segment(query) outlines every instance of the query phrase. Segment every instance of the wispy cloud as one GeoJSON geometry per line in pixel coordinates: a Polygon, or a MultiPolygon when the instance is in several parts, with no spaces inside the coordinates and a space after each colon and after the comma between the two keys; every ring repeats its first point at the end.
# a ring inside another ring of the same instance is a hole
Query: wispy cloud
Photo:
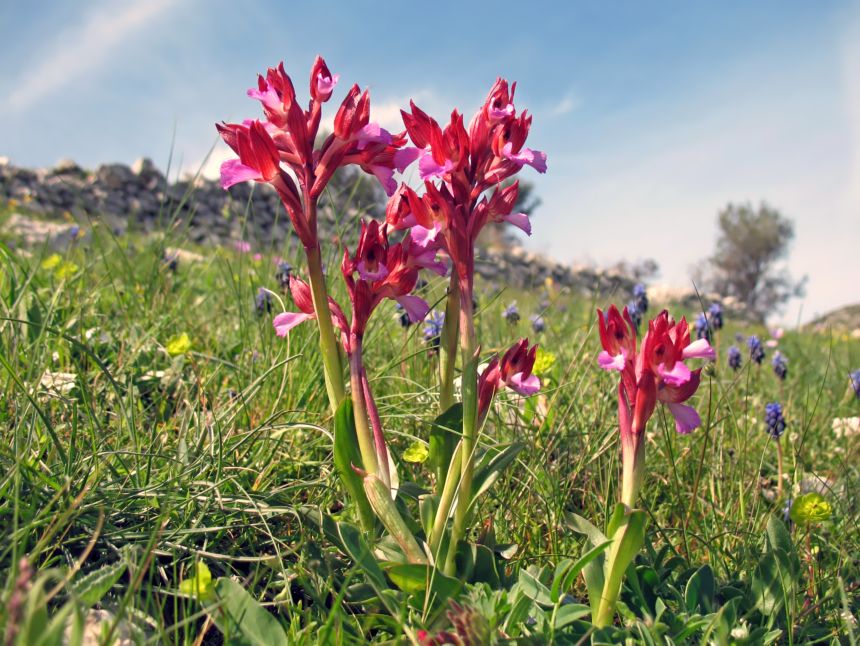
{"type": "Polygon", "coordinates": [[[551,116],[560,116],[569,113],[578,108],[581,103],[580,99],[572,93],[567,93],[555,104],[549,108],[548,113],[551,116]]]}
{"type": "Polygon", "coordinates": [[[58,34],[53,43],[44,48],[44,53],[30,65],[5,102],[6,108],[12,111],[19,111],[27,108],[46,96],[61,89],[87,73],[92,72],[110,60],[111,54],[132,34],[150,24],[173,4],[174,0],[139,0],[117,10],[113,3],[105,3],[94,10],[80,23],[70,27],[58,34]]]}

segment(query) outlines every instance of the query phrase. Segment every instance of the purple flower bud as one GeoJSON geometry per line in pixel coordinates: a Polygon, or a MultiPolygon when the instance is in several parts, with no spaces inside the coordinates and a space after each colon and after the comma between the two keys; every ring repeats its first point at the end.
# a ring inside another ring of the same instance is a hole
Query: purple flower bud
{"type": "Polygon", "coordinates": [[[849,378],[851,382],[853,388],[858,399],[860,399],[860,369],[859,369],[849,373],[849,378]]]}
{"type": "Polygon", "coordinates": [[[781,352],[777,351],[772,358],[772,366],[774,372],[779,379],[784,381],[786,379],[788,370],[787,360],[781,352]]]}
{"type": "Polygon", "coordinates": [[[786,423],[783,414],[781,404],[774,402],[766,404],[765,413],[766,411],[765,419],[768,434],[774,439],[779,439],[786,429],[786,423]]]}
{"type": "Polygon", "coordinates": [[[262,316],[267,313],[270,313],[272,308],[272,302],[271,295],[265,288],[259,288],[255,298],[255,311],[258,316],[262,316]]]}
{"type": "Polygon", "coordinates": [[[535,314],[530,316],[530,322],[531,320],[533,330],[537,333],[540,333],[546,330],[546,325],[544,320],[542,316],[535,314]]]}
{"type": "Polygon", "coordinates": [[[747,339],[747,345],[749,349],[750,360],[760,365],[763,361],[765,357],[765,351],[760,340],[757,336],[753,335],[747,339]]]}
{"type": "Polygon", "coordinates": [[[720,303],[715,302],[710,305],[708,312],[708,315],[710,326],[713,330],[720,330],[723,326],[723,310],[720,303]]]}
{"type": "Polygon", "coordinates": [[[737,346],[731,345],[728,350],[728,365],[735,371],[739,370],[742,364],[742,357],[740,349],[737,346]]]}
{"type": "Polygon", "coordinates": [[[520,315],[517,307],[515,302],[509,305],[503,312],[503,316],[508,323],[512,324],[516,324],[520,319],[520,315]]]}

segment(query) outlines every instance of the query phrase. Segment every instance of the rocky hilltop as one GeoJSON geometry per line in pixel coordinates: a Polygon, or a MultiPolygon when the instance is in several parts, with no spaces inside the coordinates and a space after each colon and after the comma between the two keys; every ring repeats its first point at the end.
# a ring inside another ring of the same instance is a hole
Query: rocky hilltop
{"type": "MultiPolygon", "coordinates": [[[[119,233],[127,231],[155,232],[170,226],[183,232],[189,242],[199,245],[221,245],[233,240],[250,239],[258,246],[281,246],[292,233],[284,211],[274,190],[266,185],[239,184],[225,192],[215,180],[186,179],[170,182],[150,159],[140,159],[131,166],[120,164],[104,164],[90,172],[69,159],[62,161],[52,168],[32,169],[17,167],[7,162],[0,163],[0,201],[20,205],[22,210],[49,219],[72,219],[82,225],[95,221],[102,221],[119,233]]],[[[487,280],[525,289],[543,285],[548,277],[560,285],[579,290],[629,293],[634,280],[616,272],[584,267],[573,268],[514,245],[506,249],[482,249],[477,262],[477,272],[487,280]]],[[[334,236],[337,229],[334,208],[322,207],[318,215],[321,237],[334,236]]]]}

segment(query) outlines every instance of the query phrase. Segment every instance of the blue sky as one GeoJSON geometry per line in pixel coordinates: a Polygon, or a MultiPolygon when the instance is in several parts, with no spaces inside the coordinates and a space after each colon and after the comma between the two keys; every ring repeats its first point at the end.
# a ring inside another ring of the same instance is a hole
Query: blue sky
{"type": "MultiPolygon", "coordinates": [[[[302,89],[313,57],[320,52],[341,76],[341,92],[353,82],[372,88],[372,116],[392,128],[398,125],[398,108],[412,99],[441,119],[455,106],[471,115],[498,74],[518,81],[517,105],[535,113],[531,145],[549,153],[549,173],[539,177],[525,170],[545,203],[536,214],[530,247],[564,261],[608,264],[620,259],[655,258],[663,271],[657,282],[689,285],[689,269],[712,251],[716,235],[715,214],[727,201],[766,200],[795,220],[797,236],[791,255],[791,272],[809,275],[808,297],[790,306],[782,320],[791,323],[860,299],[855,267],[860,239],[860,7],[843,2],[584,2],[400,3],[396,6],[370,2],[312,3],[163,0],[35,3],[11,0],[0,7],[0,153],[20,165],[45,166],[68,156],[87,166],[148,156],[165,167],[174,141],[174,168],[199,166],[215,140],[213,122],[256,116],[257,106],[243,95],[259,71],[282,60],[302,89]]],[[[218,147],[208,168],[214,168],[226,153],[218,147]]]]}

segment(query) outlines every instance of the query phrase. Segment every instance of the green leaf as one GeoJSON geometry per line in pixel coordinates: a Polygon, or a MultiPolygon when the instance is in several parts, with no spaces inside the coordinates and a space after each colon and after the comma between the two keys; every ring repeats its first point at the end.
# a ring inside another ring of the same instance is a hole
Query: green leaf
{"type": "Polygon", "coordinates": [[[228,644],[246,644],[252,646],[288,646],[287,636],[283,628],[274,616],[267,611],[248,591],[237,582],[227,577],[217,579],[214,588],[214,600],[207,606],[215,624],[224,635],[228,644]]]}
{"type": "Polygon", "coordinates": [[[182,580],[179,586],[180,593],[190,596],[202,601],[209,600],[212,596],[215,584],[212,579],[211,573],[207,565],[203,561],[196,563],[194,575],[191,578],[182,580]]]}
{"type": "MultiPolygon", "coordinates": [[[[582,570],[588,593],[589,600],[592,610],[593,616],[596,616],[605,581],[604,566],[605,568],[606,555],[601,551],[585,564],[582,570]]],[[[569,527],[576,532],[585,535],[587,540],[583,548],[583,558],[596,548],[607,543],[608,539],[601,531],[586,519],[576,514],[570,514],[567,519],[569,527]]]]}
{"type": "Polygon", "coordinates": [[[474,494],[470,505],[474,505],[478,498],[491,487],[501,474],[516,458],[519,453],[526,446],[522,443],[514,443],[499,451],[492,454],[485,454],[475,471],[473,481],[473,488],[474,494]]]}
{"type": "Polygon", "coordinates": [[[462,585],[461,581],[445,575],[432,566],[417,564],[393,564],[384,568],[392,582],[401,590],[410,594],[425,594],[429,591],[429,597],[432,604],[437,605],[443,604],[458,593],[462,585]]]}
{"type": "Polygon", "coordinates": [[[426,443],[419,441],[415,441],[403,452],[403,460],[410,463],[415,463],[419,464],[425,462],[429,456],[429,450],[426,443]]]}
{"type": "Polygon", "coordinates": [[[116,563],[106,565],[77,579],[71,586],[75,594],[85,606],[92,606],[101,601],[108,592],[126,571],[127,565],[123,560],[116,563]]]}
{"type": "Polygon", "coordinates": [[[684,596],[686,609],[691,613],[697,611],[705,613],[710,613],[713,609],[715,604],[716,588],[716,583],[713,571],[709,565],[704,565],[696,571],[687,583],[684,596]]]}
{"type": "Polygon", "coordinates": [[[419,511],[422,527],[426,536],[430,535],[433,525],[439,502],[439,497],[435,495],[426,494],[419,497],[419,511]]]}
{"type": "Polygon", "coordinates": [[[534,565],[529,568],[520,570],[519,575],[518,584],[523,593],[537,604],[547,607],[552,607],[554,604],[551,597],[551,592],[549,588],[540,581],[537,574],[534,570],[534,565]]]}
{"type": "Polygon", "coordinates": [[[463,408],[461,403],[455,403],[432,422],[430,433],[428,455],[428,466],[435,472],[437,480],[437,491],[441,492],[445,481],[453,453],[462,431],[462,424],[463,408]]]}
{"type": "Polygon", "coordinates": [[[336,470],[349,496],[358,508],[360,522],[365,531],[370,531],[374,528],[375,522],[374,514],[366,495],[363,485],[362,477],[354,470],[353,466],[361,467],[362,463],[355,426],[352,403],[347,397],[339,406],[335,414],[334,423],[334,461],[336,470]]]}
{"type": "Polygon", "coordinates": [[[555,630],[559,630],[589,614],[590,610],[589,606],[582,604],[567,604],[559,607],[554,617],[553,626],[555,630]]]}

